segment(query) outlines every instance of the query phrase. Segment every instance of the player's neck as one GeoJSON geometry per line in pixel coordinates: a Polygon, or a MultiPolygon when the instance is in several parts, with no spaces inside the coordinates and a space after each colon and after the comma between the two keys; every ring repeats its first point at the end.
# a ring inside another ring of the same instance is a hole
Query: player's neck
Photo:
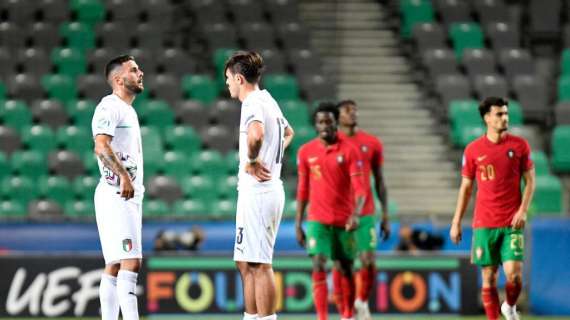
{"type": "Polygon", "coordinates": [[[260,90],[258,84],[253,84],[247,83],[241,88],[238,99],[242,102],[249,96],[252,92],[260,90]]]}
{"type": "Polygon", "coordinates": [[[486,138],[493,143],[497,144],[498,143],[502,141],[505,137],[507,133],[506,131],[497,131],[490,129],[488,129],[486,133],[486,138]]]}
{"type": "Polygon", "coordinates": [[[125,91],[126,90],[122,90],[118,89],[120,90],[115,90],[114,89],[113,94],[117,96],[122,100],[129,105],[132,105],[136,95],[125,91]]]}
{"type": "Polygon", "coordinates": [[[321,142],[321,143],[327,147],[334,144],[338,141],[338,138],[336,134],[334,136],[327,140],[328,139],[319,138],[321,142]]]}
{"type": "Polygon", "coordinates": [[[340,126],[341,131],[347,135],[348,136],[354,136],[356,134],[357,128],[356,126],[340,126]]]}

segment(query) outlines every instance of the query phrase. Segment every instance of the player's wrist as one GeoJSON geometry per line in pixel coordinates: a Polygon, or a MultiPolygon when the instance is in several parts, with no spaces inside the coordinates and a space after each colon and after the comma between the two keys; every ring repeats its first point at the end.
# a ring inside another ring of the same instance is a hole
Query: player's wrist
{"type": "Polygon", "coordinates": [[[256,157],[252,158],[248,157],[248,161],[247,159],[248,164],[252,165],[257,163],[258,162],[258,158],[256,157]]]}

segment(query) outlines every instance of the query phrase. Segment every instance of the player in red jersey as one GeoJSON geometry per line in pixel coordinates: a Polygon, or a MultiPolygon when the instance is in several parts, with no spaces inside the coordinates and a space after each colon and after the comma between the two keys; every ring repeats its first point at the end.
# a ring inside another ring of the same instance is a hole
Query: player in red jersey
{"type": "MultiPolygon", "coordinates": [[[[382,208],[380,228],[380,234],[385,241],[390,236],[390,228],[388,214],[387,190],[384,181],[382,168],[383,162],[383,145],[378,138],[357,127],[357,104],[352,100],[345,100],[338,103],[340,128],[339,135],[353,143],[359,151],[363,160],[363,173],[366,190],[366,200],[356,233],[357,249],[362,267],[357,273],[357,294],[355,305],[358,320],[372,320],[369,309],[368,302],[370,294],[374,286],[376,274],[375,255],[377,244],[376,224],[374,198],[370,184],[370,176],[374,176],[374,184],[376,193],[382,208]]],[[[333,281],[339,279],[339,272],[333,268],[333,281]]],[[[335,299],[340,293],[335,291],[335,299]]]]}
{"type": "Polygon", "coordinates": [[[360,158],[358,150],[348,141],[337,134],[338,109],[331,103],[321,103],[315,112],[313,118],[318,137],[303,145],[298,152],[298,179],[296,225],[296,236],[299,243],[306,248],[313,261],[313,296],[318,319],[323,320],[328,319],[328,299],[326,279],[326,263],[328,258],[332,259],[335,265],[341,272],[341,280],[334,284],[341,286],[343,294],[340,312],[342,319],[353,319],[354,307],[355,287],[352,268],[356,249],[354,231],[358,225],[358,221],[365,203],[366,192],[362,172],[363,162],[360,158]],[[310,203],[306,235],[302,226],[306,207],[310,203]]]}
{"type": "Polygon", "coordinates": [[[473,223],[474,232],[472,250],[472,262],[482,268],[482,300],[487,318],[491,320],[499,319],[499,311],[503,314],[507,320],[520,319],[516,310],[516,303],[522,287],[522,266],[524,246],[523,229],[525,225],[528,208],[532,198],[535,186],[535,174],[533,162],[530,158],[530,147],[524,139],[507,133],[508,125],[508,102],[502,98],[488,97],[480,104],[479,111],[487,127],[486,134],[469,144],[464,151],[462,169],[462,182],[459,190],[458,201],[450,231],[451,240],[457,244],[462,238],[461,221],[473,190],[473,180],[476,179],[478,188],[473,223]],[[499,264],[502,264],[506,277],[506,300],[499,309],[499,299],[496,286],[499,264]],[[526,184],[521,196],[521,176],[526,184]]]}

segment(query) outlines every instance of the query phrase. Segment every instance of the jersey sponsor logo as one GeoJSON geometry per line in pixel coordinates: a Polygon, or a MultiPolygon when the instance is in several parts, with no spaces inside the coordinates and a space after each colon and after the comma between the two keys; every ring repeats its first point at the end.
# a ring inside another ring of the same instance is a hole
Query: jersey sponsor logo
{"type": "Polygon", "coordinates": [[[509,149],[507,152],[507,155],[509,159],[512,159],[515,155],[515,153],[513,149],[509,149]]]}
{"type": "Polygon", "coordinates": [[[318,157],[310,157],[309,156],[308,161],[310,164],[315,163],[318,159],[318,157]]]}
{"type": "Polygon", "coordinates": [[[486,159],[487,155],[484,155],[477,157],[477,161],[480,162],[486,159]]]}
{"type": "Polygon", "coordinates": [[[130,252],[132,249],[132,243],[131,239],[124,239],[122,242],[123,250],[126,252],[130,252]]]}

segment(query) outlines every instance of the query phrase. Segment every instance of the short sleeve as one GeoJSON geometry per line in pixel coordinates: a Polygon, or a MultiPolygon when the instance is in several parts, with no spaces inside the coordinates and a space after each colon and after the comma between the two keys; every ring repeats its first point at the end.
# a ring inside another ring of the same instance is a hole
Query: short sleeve
{"type": "Polygon", "coordinates": [[[243,109],[243,118],[242,124],[246,130],[253,121],[258,121],[264,124],[264,117],[262,105],[253,101],[246,104],[242,107],[243,109]]]}
{"type": "Polygon", "coordinates": [[[92,120],[92,133],[94,137],[99,134],[103,134],[111,136],[115,136],[115,130],[120,120],[120,116],[118,110],[107,105],[101,105],[96,108],[92,120]]]}
{"type": "Polygon", "coordinates": [[[462,161],[462,176],[469,179],[473,180],[475,177],[476,173],[476,169],[474,161],[468,148],[466,148],[463,154],[462,161]]]}
{"type": "Polygon", "coordinates": [[[521,166],[522,172],[526,172],[534,167],[534,163],[531,157],[531,150],[530,146],[526,140],[523,140],[523,148],[521,156],[521,166]]]}

